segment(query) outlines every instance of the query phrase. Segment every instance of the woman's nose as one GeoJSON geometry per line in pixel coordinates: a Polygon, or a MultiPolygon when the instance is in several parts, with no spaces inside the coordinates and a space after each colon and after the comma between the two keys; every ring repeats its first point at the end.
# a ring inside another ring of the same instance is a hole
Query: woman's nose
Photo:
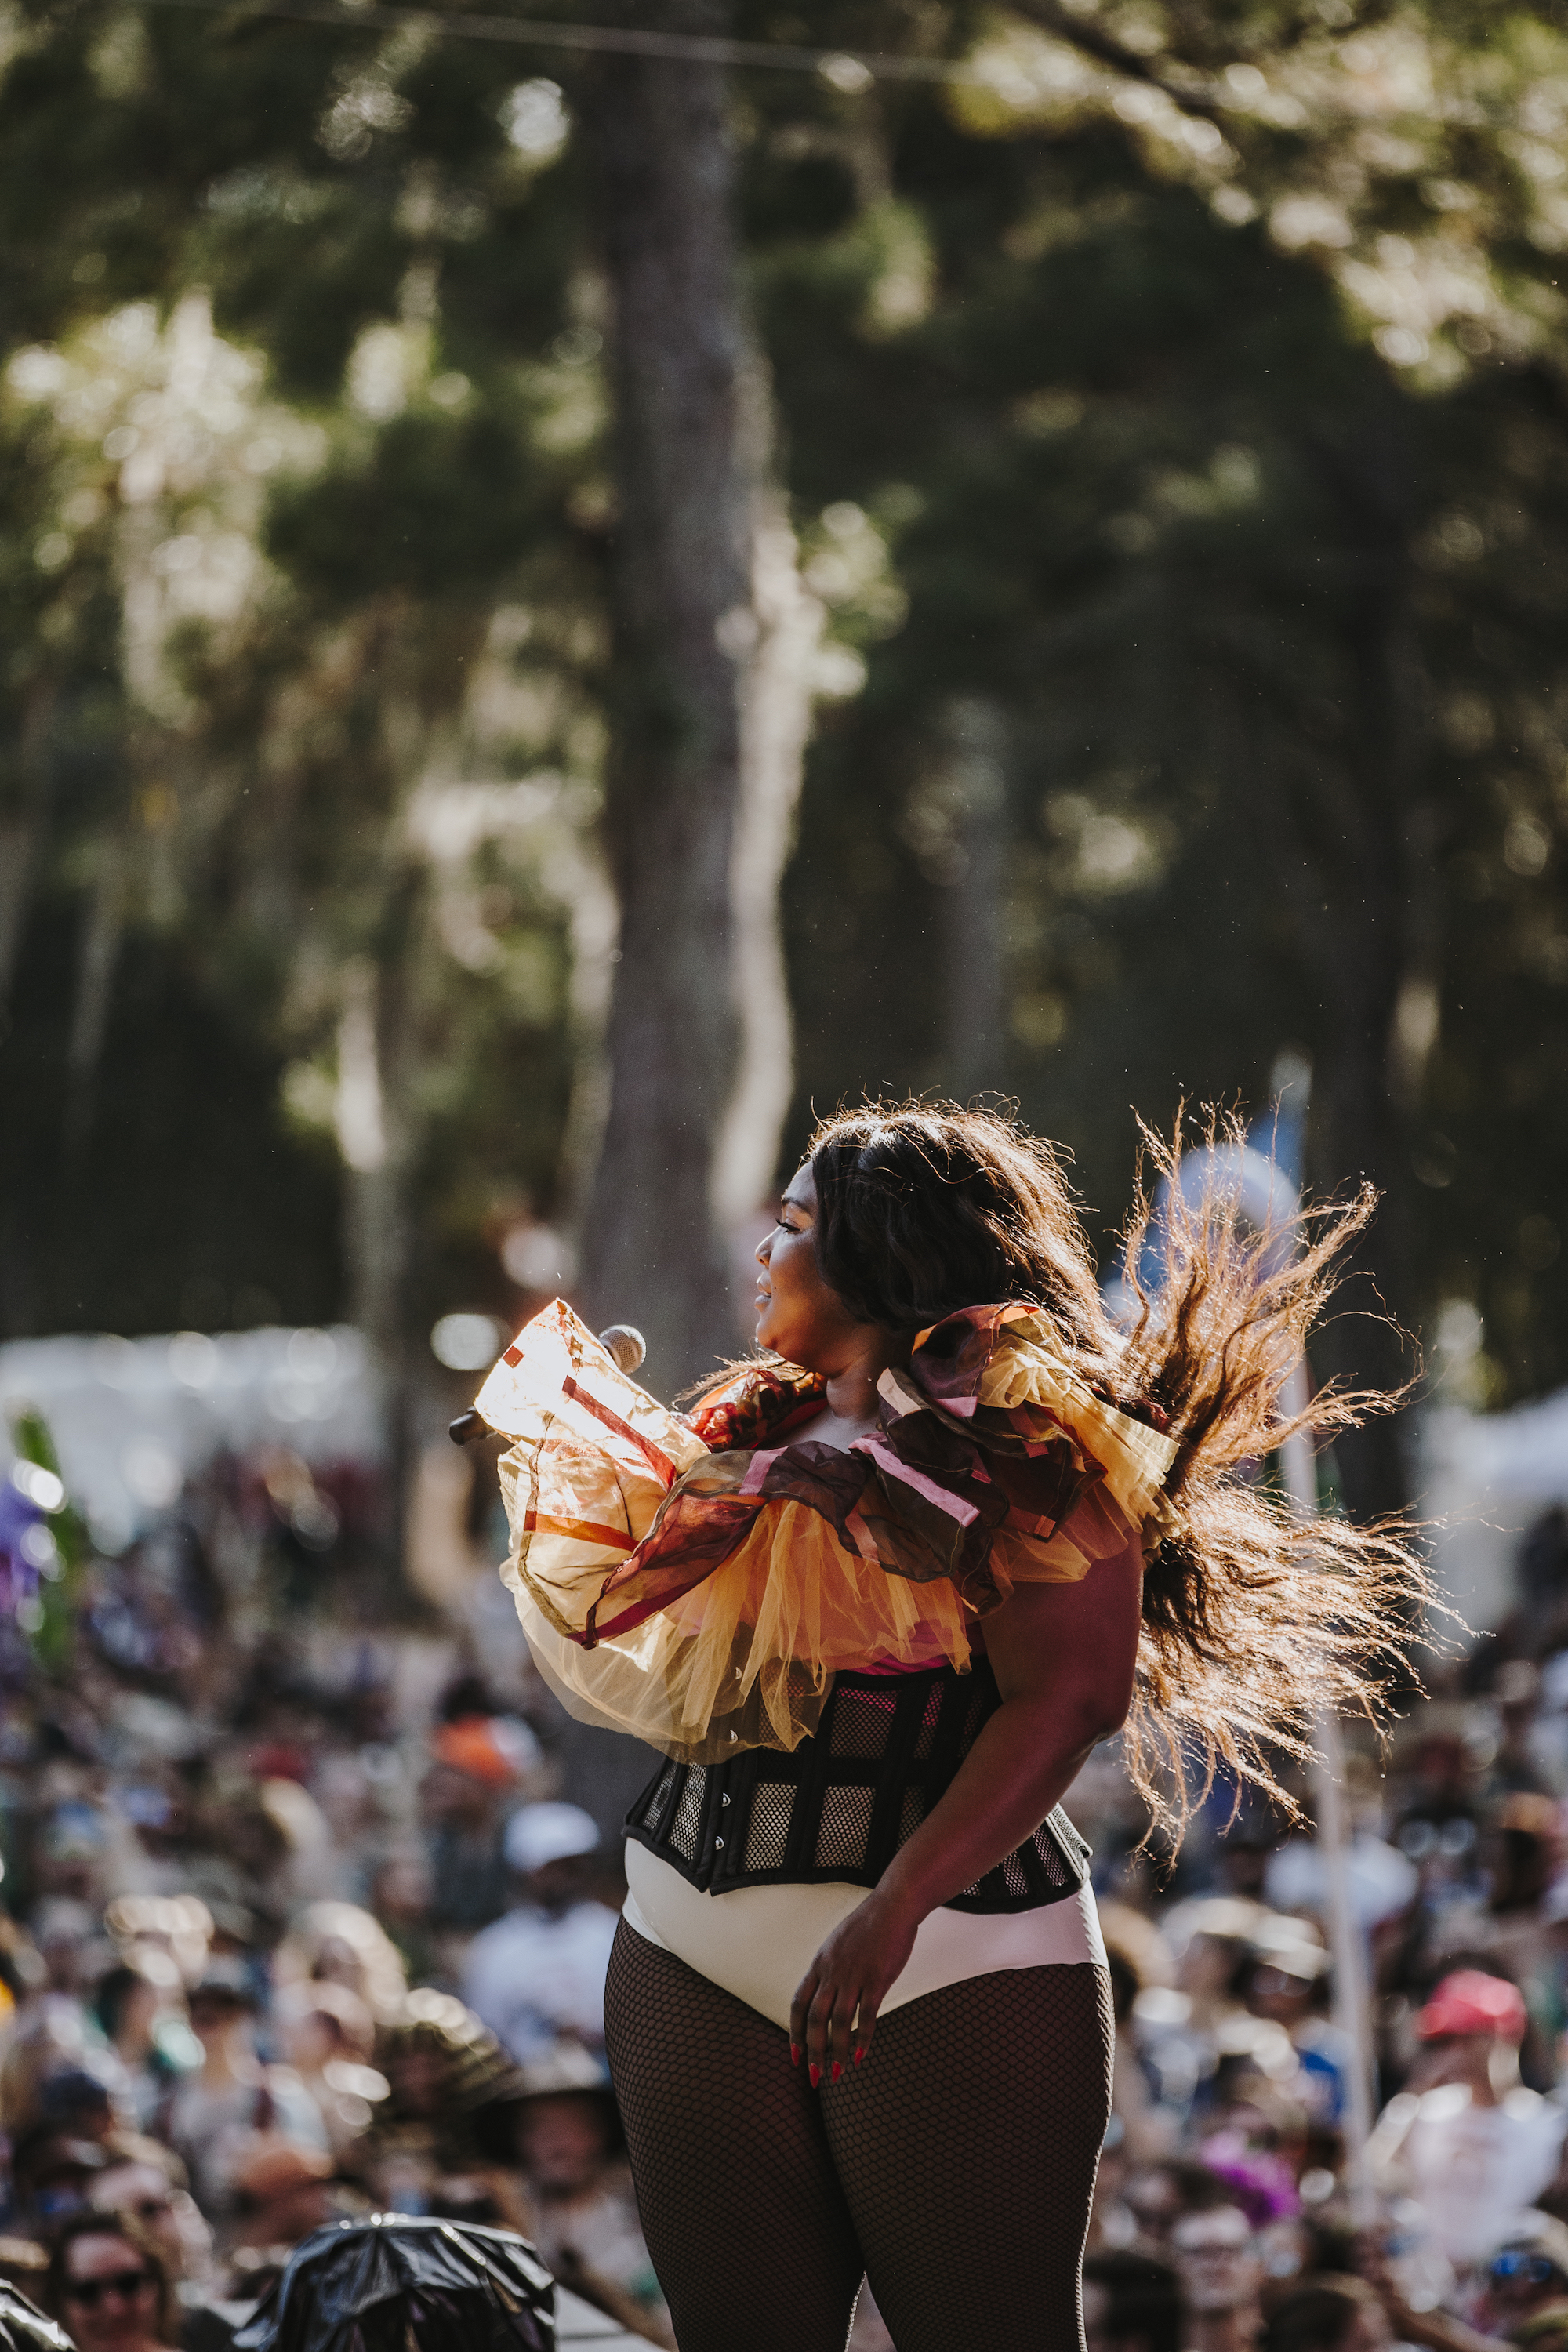
{"type": "Polygon", "coordinates": [[[759,1264],[765,1265],[769,1263],[771,1255],[773,1234],[772,1229],[757,1245],[754,1252],[754,1256],[759,1264]]]}

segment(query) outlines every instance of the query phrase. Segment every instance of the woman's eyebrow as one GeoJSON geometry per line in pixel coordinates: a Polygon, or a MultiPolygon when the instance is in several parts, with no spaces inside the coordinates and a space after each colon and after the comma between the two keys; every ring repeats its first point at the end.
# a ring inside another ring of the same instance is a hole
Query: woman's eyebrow
{"type": "Polygon", "coordinates": [[[780,1202],[781,1210],[786,1207],[795,1209],[799,1213],[809,1216],[812,1213],[810,1204],[786,1190],[781,1196],[780,1202]]]}

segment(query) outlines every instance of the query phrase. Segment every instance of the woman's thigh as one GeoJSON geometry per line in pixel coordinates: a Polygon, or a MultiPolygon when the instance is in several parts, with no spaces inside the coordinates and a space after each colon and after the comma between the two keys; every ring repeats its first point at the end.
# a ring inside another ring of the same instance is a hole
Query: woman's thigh
{"type": "Polygon", "coordinates": [[[637,2187],[644,2234],[684,2352],[843,2352],[865,2265],[827,2144],[820,2102],[791,2063],[785,2033],[621,1923],[613,1949],[605,1998],[606,2046],[637,2187]]]}
{"type": "Polygon", "coordinates": [[[1078,2352],[1081,2343],[1079,2272],[1099,2156],[1109,2116],[1112,2035],[1109,1978],[1098,1966],[1074,1965],[994,1973],[924,1996],[880,2021],[868,2059],[822,2093],[824,2121],[878,2304],[899,2352],[953,2352],[953,2347],[984,2346],[986,2352],[1078,2352]]]}

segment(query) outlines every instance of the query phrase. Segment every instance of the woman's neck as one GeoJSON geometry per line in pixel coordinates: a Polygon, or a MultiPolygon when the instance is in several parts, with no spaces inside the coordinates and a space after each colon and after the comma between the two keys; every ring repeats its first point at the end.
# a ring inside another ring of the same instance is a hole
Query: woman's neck
{"type": "Polygon", "coordinates": [[[895,1336],[872,1327],[847,1361],[826,1380],[826,1406],[836,1421],[865,1432],[876,1426],[878,1415],[878,1383],[881,1374],[901,1351],[895,1336]]]}

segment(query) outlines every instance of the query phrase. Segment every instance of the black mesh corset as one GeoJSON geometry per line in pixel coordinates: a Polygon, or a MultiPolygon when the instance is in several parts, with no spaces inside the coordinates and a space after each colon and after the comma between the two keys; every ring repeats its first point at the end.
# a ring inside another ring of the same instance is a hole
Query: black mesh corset
{"type": "MultiPolygon", "coordinates": [[[[714,1894],[762,1883],[844,1882],[870,1887],[947,1789],[984,1722],[1001,1703],[994,1674],[979,1658],[971,1673],[961,1676],[950,1666],[889,1677],[847,1672],[836,1677],[817,1732],[790,1754],[758,1748],[711,1769],[666,1762],[632,1807],[626,1833],[673,1865],[689,1883],[714,1894]]],[[[1089,1850],[1059,1806],[1029,1839],[946,1907],[992,1915],[1041,1907],[1075,1893],[1085,1881],[1089,1850]]]]}

